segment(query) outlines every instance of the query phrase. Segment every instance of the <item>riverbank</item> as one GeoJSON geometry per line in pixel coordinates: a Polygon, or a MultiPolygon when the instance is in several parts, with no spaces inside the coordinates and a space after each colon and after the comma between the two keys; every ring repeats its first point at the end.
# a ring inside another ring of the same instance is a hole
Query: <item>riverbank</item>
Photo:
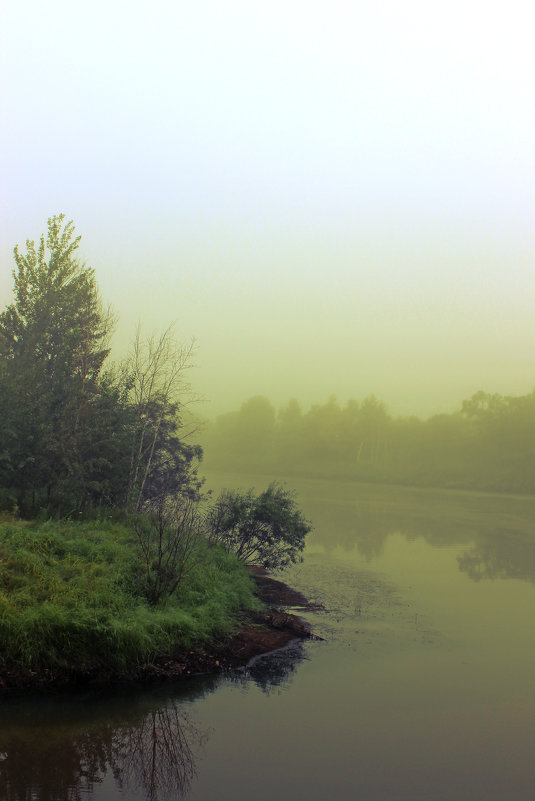
{"type": "Polygon", "coordinates": [[[282,648],[293,640],[311,637],[310,626],[298,616],[287,611],[288,607],[297,608],[304,611],[316,608],[301,594],[282,582],[268,576],[266,571],[261,568],[250,568],[249,572],[254,584],[254,595],[262,608],[244,608],[239,615],[239,623],[232,633],[213,637],[194,647],[177,649],[170,655],[155,658],[142,664],[138,663],[128,670],[118,671],[102,664],[88,667],[74,661],[68,666],[42,667],[0,667],[0,691],[41,691],[118,684],[141,683],[179,680],[202,674],[216,674],[246,666],[253,658],[282,648]]]}
{"type": "Polygon", "coordinates": [[[0,523],[0,680],[3,687],[34,687],[128,679],[166,656],[170,658],[231,637],[249,610],[261,610],[261,603],[253,593],[254,585],[244,565],[232,554],[200,537],[180,568],[177,587],[155,600],[152,595],[153,561],[147,562],[135,530],[127,521],[119,523],[104,519],[84,522],[11,520],[0,523]]]}
{"type": "Polygon", "coordinates": [[[265,605],[263,609],[244,612],[240,626],[231,637],[220,641],[214,641],[199,648],[188,650],[172,660],[160,661],[150,667],[143,673],[143,678],[167,680],[208,673],[219,673],[244,667],[255,657],[283,648],[293,640],[313,637],[309,624],[299,616],[286,610],[289,606],[303,611],[317,609],[302,594],[280,581],[269,577],[264,569],[253,567],[249,569],[255,584],[255,595],[265,605]]]}

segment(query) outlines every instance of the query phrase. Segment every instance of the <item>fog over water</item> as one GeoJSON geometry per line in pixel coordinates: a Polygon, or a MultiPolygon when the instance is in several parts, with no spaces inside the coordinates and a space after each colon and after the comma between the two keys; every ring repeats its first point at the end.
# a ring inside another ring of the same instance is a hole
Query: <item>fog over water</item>
{"type": "Polygon", "coordinates": [[[49,216],[64,211],[82,236],[81,256],[94,267],[103,298],[114,305],[119,321],[114,345],[119,356],[141,318],[147,331],[177,321],[177,336],[198,341],[192,385],[208,401],[199,410],[209,417],[236,407],[247,397],[266,394],[277,406],[294,396],[303,404],[377,394],[394,414],[449,412],[478,390],[519,395],[533,390],[532,356],[535,340],[532,312],[535,187],[532,136],[535,125],[532,79],[535,59],[527,4],[388,2],[191,3],[114,0],[84,4],[23,0],[5,5],[0,22],[4,125],[2,130],[0,280],[2,305],[10,299],[13,245],[39,237],[49,216]]]}

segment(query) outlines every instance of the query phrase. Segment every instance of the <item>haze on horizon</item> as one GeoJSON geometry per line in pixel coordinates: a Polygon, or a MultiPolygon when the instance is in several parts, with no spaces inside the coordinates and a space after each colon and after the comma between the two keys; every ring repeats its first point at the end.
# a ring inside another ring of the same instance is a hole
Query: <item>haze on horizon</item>
{"type": "Polygon", "coordinates": [[[265,395],[278,407],[294,396],[303,404],[375,394],[394,414],[450,412],[478,390],[521,395],[534,389],[533,352],[535,160],[533,154],[535,61],[528,4],[392,2],[378,4],[351,2],[193,3],[114,0],[85,3],[23,1],[4,5],[0,22],[4,125],[2,129],[0,284],[2,306],[10,300],[13,245],[40,238],[49,216],[63,211],[82,236],[81,255],[95,270],[102,296],[117,312],[116,354],[123,352],[140,319],[146,332],[176,323],[178,337],[197,340],[192,388],[208,400],[198,410],[207,417],[238,407],[248,396],[265,395]]]}

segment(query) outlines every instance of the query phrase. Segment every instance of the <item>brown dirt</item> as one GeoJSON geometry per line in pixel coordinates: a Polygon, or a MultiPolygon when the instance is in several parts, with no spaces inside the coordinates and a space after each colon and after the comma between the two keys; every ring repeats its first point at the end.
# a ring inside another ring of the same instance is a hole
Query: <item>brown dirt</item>
{"type": "Polygon", "coordinates": [[[266,569],[251,566],[250,571],[256,583],[256,594],[264,603],[270,605],[300,607],[304,609],[311,609],[316,607],[311,605],[303,594],[293,589],[284,583],[268,576],[266,569]]]}
{"type": "Polygon", "coordinates": [[[312,636],[309,625],[298,616],[287,612],[280,607],[299,607],[305,610],[319,608],[308,602],[304,595],[294,590],[284,583],[269,577],[263,568],[251,567],[250,571],[255,581],[256,587],[255,594],[266,604],[266,608],[258,612],[248,612],[238,631],[228,640],[189,651],[176,659],[168,660],[150,668],[151,675],[163,678],[173,678],[204,673],[216,673],[245,666],[254,657],[282,648],[291,641],[298,638],[304,639],[312,636]]]}

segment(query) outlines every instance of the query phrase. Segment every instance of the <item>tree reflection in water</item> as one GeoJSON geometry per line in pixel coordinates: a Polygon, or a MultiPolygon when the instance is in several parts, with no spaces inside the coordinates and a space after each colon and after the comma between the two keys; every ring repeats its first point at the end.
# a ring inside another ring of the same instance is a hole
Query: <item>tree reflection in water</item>
{"type": "Polygon", "coordinates": [[[207,738],[207,734],[200,731],[183,710],[173,703],[169,706],[154,711],[145,717],[139,726],[117,730],[114,735],[112,768],[117,783],[124,788],[143,788],[143,798],[152,801],[168,797],[179,798],[185,795],[196,773],[195,753],[192,746],[202,746],[207,738]]]}
{"type": "Polygon", "coordinates": [[[533,536],[533,521],[535,513],[535,502],[533,498],[505,497],[490,494],[482,496],[476,494],[389,487],[360,487],[356,485],[352,494],[342,498],[333,511],[333,506],[325,504],[322,499],[309,501],[308,515],[315,523],[314,541],[324,547],[327,552],[340,548],[349,553],[355,549],[368,563],[381,556],[390,537],[398,533],[410,542],[420,539],[432,547],[466,546],[466,551],[458,557],[459,569],[475,581],[486,579],[520,579],[535,584],[535,540],[533,536]]]}
{"type": "Polygon", "coordinates": [[[3,702],[0,727],[0,797],[5,801],[80,801],[98,797],[100,787],[107,775],[112,774],[118,790],[124,790],[127,797],[149,801],[162,801],[167,798],[179,799],[185,795],[196,772],[196,758],[208,735],[193,722],[182,700],[166,698],[164,703],[154,706],[154,696],[149,695],[140,703],[126,696],[121,699],[96,699],[89,709],[87,703],[63,698],[49,699],[21,699],[3,702]]]}
{"type": "Polygon", "coordinates": [[[482,531],[473,547],[458,558],[459,568],[475,581],[479,581],[483,579],[520,579],[535,584],[535,539],[532,534],[502,528],[491,531],[482,531]]]}
{"type": "Polygon", "coordinates": [[[279,691],[288,683],[298,664],[305,656],[302,642],[296,641],[282,650],[257,659],[245,670],[235,672],[224,677],[200,677],[172,690],[163,688],[121,694],[80,697],[67,696],[0,699],[0,800],[5,801],[78,801],[110,797],[109,778],[115,783],[116,794],[135,801],[160,801],[184,798],[196,774],[198,757],[210,734],[195,723],[189,712],[188,702],[208,694],[223,681],[247,683],[252,680],[265,692],[279,691]]]}

